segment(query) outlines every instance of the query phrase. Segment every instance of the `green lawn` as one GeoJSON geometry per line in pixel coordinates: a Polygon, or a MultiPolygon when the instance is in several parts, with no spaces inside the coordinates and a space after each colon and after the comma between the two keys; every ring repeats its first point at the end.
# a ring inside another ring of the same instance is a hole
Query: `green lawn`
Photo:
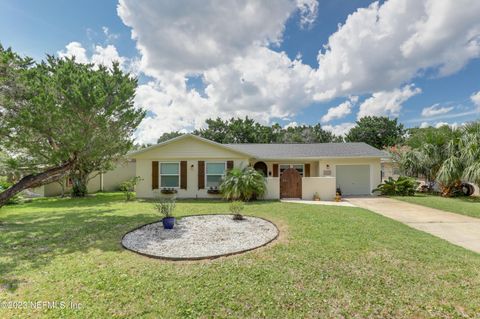
{"type": "MultiPolygon", "coordinates": [[[[81,303],[81,309],[24,310],[0,308],[0,318],[21,317],[74,318],[186,318],[237,317],[260,318],[458,318],[479,316],[480,310],[480,256],[439,239],[368,211],[356,208],[263,202],[247,204],[245,213],[266,218],[276,223],[282,232],[278,241],[264,248],[240,255],[208,261],[186,262],[170,262],[147,258],[125,250],[120,245],[121,236],[131,229],[159,218],[148,202],[124,203],[120,194],[100,194],[96,197],[79,200],[63,199],[38,200],[31,203],[0,209],[0,296],[0,306],[7,301],[59,301],[81,303]]],[[[228,205],[222,202],[186,201],[177,205],[178,215],[226,212],[228,205]]]]}
{"type": "Polygon", "coordinates": [[[460,214],[480,218],[480,197],[467,197],[447,198],[439,196],[431,195],[417,194],[414,196],[407,196],[403,197],[399,196],[393,198],[408,202],[442,210],[460,214]]]}

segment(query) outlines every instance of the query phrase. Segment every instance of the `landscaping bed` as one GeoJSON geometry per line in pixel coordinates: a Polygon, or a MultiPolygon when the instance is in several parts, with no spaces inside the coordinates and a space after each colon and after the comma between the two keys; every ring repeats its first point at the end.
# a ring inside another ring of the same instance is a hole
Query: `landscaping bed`
{"type": "Polygon", "coordinates": [[[278,235],[278,230],[275,225],[265,219],[253,217],[246,217],[242,220],[233,220],[233,215],[199,215],[180,218],[173,229],[164,229],[162,223],[158,222],[146,225],[127,233],[122,240],[122,245],[126,248],[135,252],[152,257],[175,260],[212,258],[245,252],[265,245],[274,240],[278,235]]]}

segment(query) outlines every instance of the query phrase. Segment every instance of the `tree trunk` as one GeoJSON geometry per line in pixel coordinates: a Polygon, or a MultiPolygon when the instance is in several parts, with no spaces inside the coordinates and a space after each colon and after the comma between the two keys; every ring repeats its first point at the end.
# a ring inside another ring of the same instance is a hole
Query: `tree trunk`
{"type": "Polygon", "coordinates": [[[0,207],[4,206],[8,200],[20,192],[26,189],[31,188],[38,187],[56,181],[66,174],[66,172],[72,167],[72,162],[68,162],[63,165],[51,168],[41,173],[28,175],[22,178],[15,184],[0,194],[0,207]]]}
{"type": "Polygon", "coordinates": [[[89,173],[78,171],[76,172],[71,174],[70,177],[72,181],[72,187],[71,196],[74,197],[85,197],[87,194],[87,186],[89,173]]]}

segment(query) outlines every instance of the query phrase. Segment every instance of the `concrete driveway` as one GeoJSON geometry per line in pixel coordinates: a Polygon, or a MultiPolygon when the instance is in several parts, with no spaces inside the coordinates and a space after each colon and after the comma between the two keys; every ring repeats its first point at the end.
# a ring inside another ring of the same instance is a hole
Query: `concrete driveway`
{"type": "Polygon", "coordinates": [[[431,234],[446,240],[454,244],[476,252],[480,254],[480,218],[475,218],[418,205],[383,197],[363,197],[361,198],[344,198],[348,201],[356,206],[367,209],[382,215],[401,222],[411,227],[431,234]]]}

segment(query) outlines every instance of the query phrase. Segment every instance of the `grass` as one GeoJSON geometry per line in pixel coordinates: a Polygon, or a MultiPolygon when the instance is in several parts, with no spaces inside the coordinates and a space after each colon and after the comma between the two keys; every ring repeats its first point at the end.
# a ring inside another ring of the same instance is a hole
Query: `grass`
{"type": "Polygon", "coordinates": [[[439,196],[434,195],[418,194],[414,195],[416,196],[408,196],[404,197],[398,196],[393,198],[408,202],[442,210],[469,216],[474,217],[480,218],[480,197],[465,197],[447,198],[439,196]]]}
{"type": "MultiPolygon", "coordinates": [[[[225,318],[229,317],[272,318],[444,318],[476,317],[480,312],[480,256],[397,222],[359,208],[267,202],[247,203],[244,213],[269,219],[279,226],[282,235],[274,244],[245,254],[208,261],[186,262],[170,262],[150,259],[122,249],[120,242],[122,235],[135,227],[160,219],[149,202],[124,202],[120,194],[100,194],[95,198],[38,200],[31,203],[5,207],[0,212],[0,302],[17,301],[52,301],[81,304],[81,309],[30,309],[14,309],[0,308],[0,318],[143,318],[225,318]]],[[[227,202],[193,201],[178,202],[177,215],[228,212],[227,202]]]]}

